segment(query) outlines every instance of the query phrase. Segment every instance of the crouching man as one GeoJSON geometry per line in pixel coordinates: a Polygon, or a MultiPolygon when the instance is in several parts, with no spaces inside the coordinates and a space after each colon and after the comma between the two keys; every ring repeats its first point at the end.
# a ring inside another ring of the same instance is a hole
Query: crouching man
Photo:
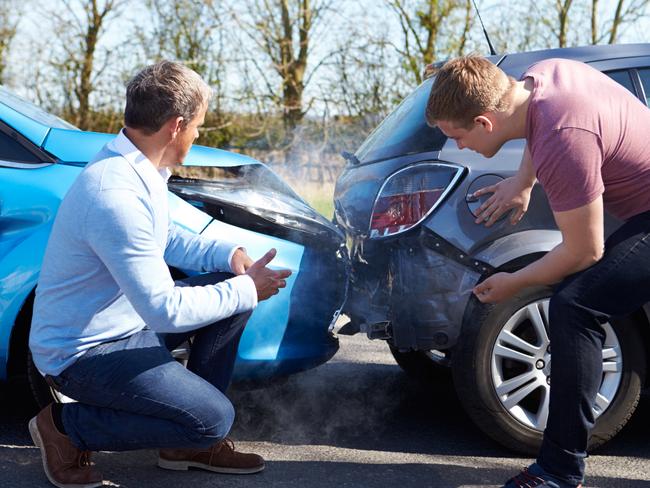
{"type": "Polygon", "coordinates": [[[254,263],[240,246],[223,241],[215,241],[187,232],[169,221],[166,178],[170,167],[183,163],[206,113],[211,90],[196,73],[180,64],[164,61],[141,70],[128,84],[124,128],[95,158],[79,176],[60,205],[46,251],[35,301],[30,346],[35,364],[51,386],[79,403],[49,405],[29,422],[30,435],[40,449],[47,478],[56,486],[92,487],[102,485],[102,477],[89,462],[89,451],[159,448],[159,467],[178,470],[195,467],[222,473],[255,473],[265,468],[261,456],[237,452],[227,436],[234,419],[234,408],[226,396],[241,335],[252,308],[284,287],[289,270],[274,271],[266,267],[275,255],[274,249],[254,263]],[[172,358],[170,351],[194,336],[187,369],[172,358]],[[174,283],[168,265],[211,273],[174,283]]]}

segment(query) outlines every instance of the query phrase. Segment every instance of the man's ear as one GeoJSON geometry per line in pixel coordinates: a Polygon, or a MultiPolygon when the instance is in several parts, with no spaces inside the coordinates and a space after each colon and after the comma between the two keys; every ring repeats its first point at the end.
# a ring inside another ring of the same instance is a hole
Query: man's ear
{"type": "Polygon", "coordinates": [[[183,128],[184,121],[184,117],[180,116],[170,119],[169,124],[169,128],[172,139],[174,139],[183,128]]]}
{"type": "Polygon", "coordinates": [[[475,117],[473,121],[475,125],[480,125],[487,132],[492,132],[494,128],[494,126],[493,122],[489,116],[489,114],[483,114],[475,117]]]}

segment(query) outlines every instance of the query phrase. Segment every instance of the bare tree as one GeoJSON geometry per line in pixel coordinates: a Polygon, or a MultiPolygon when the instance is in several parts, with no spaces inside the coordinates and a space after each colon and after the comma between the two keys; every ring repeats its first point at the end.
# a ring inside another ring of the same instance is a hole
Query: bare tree
{"type": "Polygon", "coordinates": [[[393,67],[400,61],[394,59],[387,32],[382,32],[375,38],[370,37],[352,36],[339,48],[330,65],[330,75],[328,81],[322,88],[321,98],[332,112],[339,114],[339,118],[354,122],[362,131],[367,132],[377,124],[411,88],[401,80],[402,74],[393,67]]]}
{"type": "Polygon", "coordinates": [[[591,9],[591,43],[595,45],[598,43],[598,8],[599,0],[592,0],[591,9]]]}
{"type": "Polygon", "coordinates": [[[16,34],[21,15],[20,10],[21,6],[17,0],[4,0],[0,5],[0,85],[6,82],[7,67],[10,49],[11,44],[16,34]]]}
{"type": "Polygon", "coordinates": [[[405,69],[413,78],[417,84],[422,83],[422,74],[425,66],[450,55],[463,53],[472,19],[471,13],[471,0],[428,0],[420,1],[398,0],[387,0],[386,3],[398,18],[402,33],[401,44],[394,47],[403,59],[405,69]],[[461,27],[460,33],[456,31],[459,23],[461,27]]]}
{"type": "Polygon", "coordinates": [[[463,25],[462,31],[458,45],[456,53],[459,56],[463,55],[465,52],[468,40],[470,29],[472,25],[472,0],[465,0],[464,12],[463,25]]]}
{"type": "Polygon", "coordinates": [[[157,60],[165,58],[177,60],[182,62],[206,79],[211,78],[216,60],[214,51],[216,39],[220,32],[221,20],[212,0],[146,0],[146,4],[151,13],[153,28],[148,36],[143,36],[145,51],[150,59],[157,60]]]}
{"type": "Polygon", "coordinates": [[[558,47],[567,47],[567,31],[569,23],[569,11],[574,0],[556,0],[555,4],[557,13],[558,27],[556,33],[558,41],[558,47]]]}
{"type": "Polygon", "coordinates": [[[520,52],[535,49],[555,47],[556,37],[553,31],[555,20],[554,5],[549,2],[517,2],[511,5],[502,6],[494,11],[491,16],[486,17],[487,27],[497,52],[520,52]]]}
{"type": "Polygon", "coordinates": [[[127,0],[60,0],[58,8],[46,10],[45,17],[53,23],[54,30],[55,50],[50,63],[62,85],[64,101],[64,114],[79,127],[86,130],[91,128],[91,112],[90,99],[98,81],[108,65],[110,58],[109,52],[104,50],[98,63],[98,47],[110,21],[118,18],[127,0]]]}
{"type": "Polygon", "coordinates": [[[617,0],[615,4],[613,15],[609,18],[605,17],[605,22],[600,27],[598,20],[602,13],[600,7],[599,0],[591,0],[590,12],[591,16],[591,43],[594,44],[605,42],[612,44],[618,41],[619,36],[621,29],[627,25],[633,24],[640,19],[647,15],[649,0],[631,0],[627,2],[624,0],[617,0]]]}
{"type": "Polygon", "coordinates": [[[324,14],[329,8],[330,0],[279,0],[272,2],[268,0],[249,0],[243,4],[245,12],[236,13],[236,19],[261,53],[272,63],[273,71],[279,76],[280,90],[276,89],[276,83],[268,77],[266,71],[253,54],[249,59],[256,67],[267,90],[267,96],[281,106],[285,127],[292,131],[304,117],[306,110],[304,98],[305,89],[311,77],[321,63],[313,63],[310,70],[310,58],[314,34],[318,26],[323,22],[324,14]]]}
{"type": "Polygon", "coordinates": [[[146,5],[150,13],[152,27],[150,31],[139,29],[138,33],[147,61],[157,61],[163,59],[171,59],[181,62],[198,73],[213,89],[213,95],[205,126],[201,128],[201,143],[213,145],[222,145],[228,142],[229,136],[224,131],[231,123],[225,108],[226,95],[225,86],[227,63],[224,56],[225,41],[220,2],[209,0],[146,0],[146,5]]]}
{"type": "MultiPolygon", "coordinates": [[[[546,28],[552,40],[546,47],[565,47],[579,41],[581,32],[574,29],[570,32],[569,27],[573,18],[576,9],[571,10],[575,3],[571,0],[550,0],[547,2],[542,2],[540,14],[538,22],[546,28]],[[571,32],[571,41],[567,38],[571,32]]],[[[583,6],[578,3],[577,8],[579,9],[583,6]]]]}

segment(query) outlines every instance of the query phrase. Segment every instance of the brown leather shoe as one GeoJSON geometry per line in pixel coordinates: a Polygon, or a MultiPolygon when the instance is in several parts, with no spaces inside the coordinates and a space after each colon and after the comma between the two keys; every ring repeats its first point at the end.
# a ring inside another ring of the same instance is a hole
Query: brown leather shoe
{"type": "Polygon", "coordinates": [[[159,449],[158,466],[165,469],[176,470],[187,470],[192,467],[225,474],[252,474],[262,471],[265,466],[263,458],[255,454],[237,452],[231,439],[227,438],[206,450],[194,449],[159,449]]]}
{"type": "Polygon", "coordinates": [[[52,406],[48,405],[35,417],[29,421],[29,430],[35,445],[40,448],[44,470],[49,481],[54,485],[60,488],[94,488],[102,485],[102,475],[90,465],[90,451],[81,451],[70,441],[69,437],[60,433],[55,426],[52,415],[52,406]]]}

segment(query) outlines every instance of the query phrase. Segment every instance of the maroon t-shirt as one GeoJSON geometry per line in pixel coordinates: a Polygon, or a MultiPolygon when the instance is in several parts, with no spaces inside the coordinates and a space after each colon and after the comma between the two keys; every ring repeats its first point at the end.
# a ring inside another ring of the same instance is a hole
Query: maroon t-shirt
{"type": "Polygon", "coordinates": [[[526,137],[537,178],[547,195],[553,211],[567,211],[586,205],[602,194],[605,210],[623,220],[650,209],[650,109],[626,89],[597,70],[581,62],[561,59],[550,59],[534,64],[522,75],[522,80],[530,76],[535,82],[527,114],[526,137]]]}

